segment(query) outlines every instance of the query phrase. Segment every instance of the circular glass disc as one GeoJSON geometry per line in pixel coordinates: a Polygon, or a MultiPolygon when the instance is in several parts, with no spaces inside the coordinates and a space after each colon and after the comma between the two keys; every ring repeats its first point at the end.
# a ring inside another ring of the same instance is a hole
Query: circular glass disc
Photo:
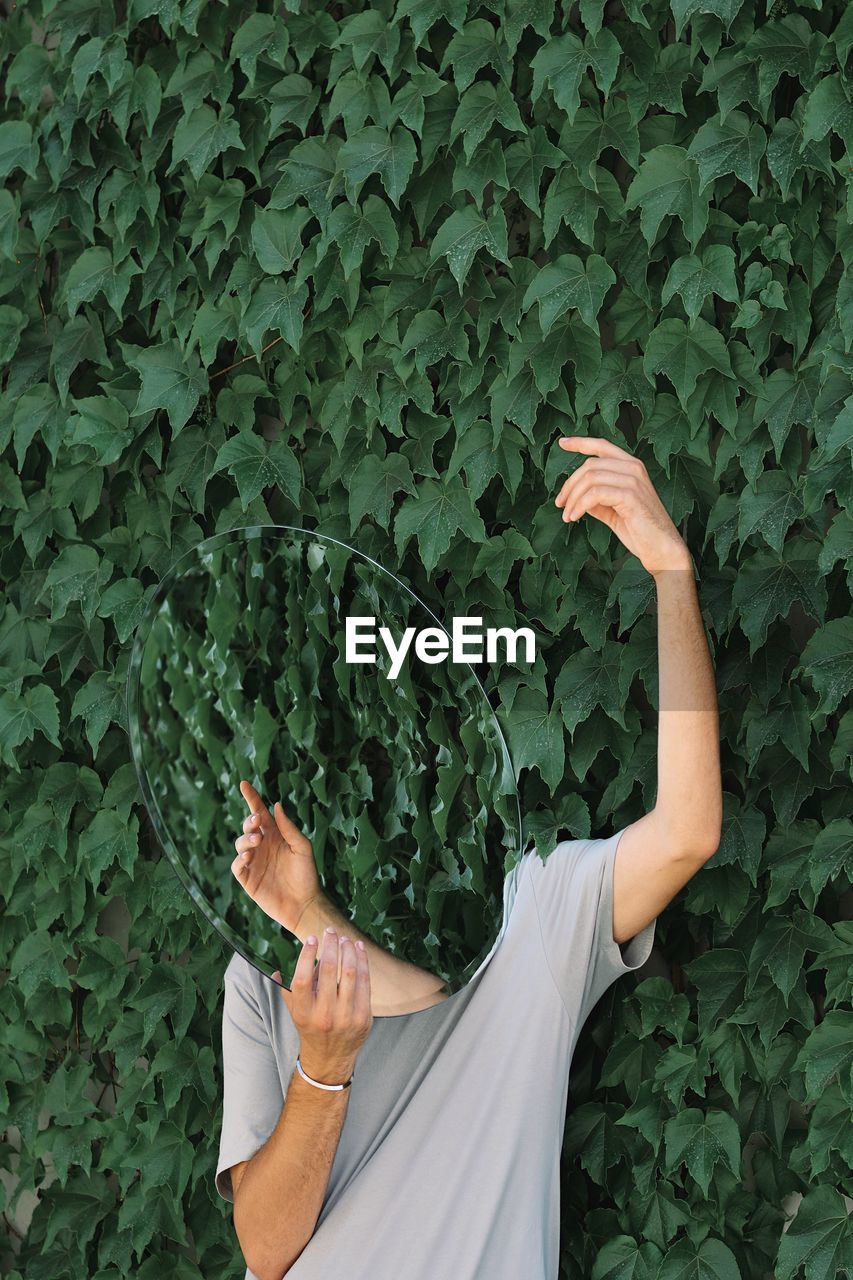
{"type": "Polygon", "coordinates": [[[208,538],[179,559],[153,593],[134,640],[128,684],[128,716],[132,751],[145,803],[164,850],[194,902],[229,944],[269,977],[278,969],[288,988],[302,946],[296,916],[313,877],[319,893],[379,947],[439,978],[447,994],[463,987],[492,948],[502,923],[504,877],[520,856],[521,826],[514,772],[495,714],[470,664],[451,660],[448,631],[402,582],[370,558],[329,537],[285,526],[252,526],[208,538]],[[271,815],[278,800],[286,817],[274,819],[250,871],[240,878],[235,843],[251,810],[240,780],[250,783],[271,815]]]}

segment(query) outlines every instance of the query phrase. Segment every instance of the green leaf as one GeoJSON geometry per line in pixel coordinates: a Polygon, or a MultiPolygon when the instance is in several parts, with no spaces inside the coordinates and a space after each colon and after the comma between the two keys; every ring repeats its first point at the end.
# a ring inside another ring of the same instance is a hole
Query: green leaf
{"type": "Polygon", "coordinates": [[[853,1240],[853,1230],[850,1213],[842,1195],[831,1186],[822,1185],[808,1191],[798,1205],[796,1212],[780,1240],[774,1268],[776,1280],[794,1280],[803,1267],[805,1280],[834,1280],[848,1268],[853,1240]]]}
{"type": "Polygon", "coordinates": [[[478,543],[485,540],[485,529],[481,518],[475,509],[468,491],[458,475],[442,480],[425,479],[417,485],[416,493],[404,501],[394,521],[394,534],[397,551],[399,556],[412,536],[416,536],[420,554],[425,570],[431,572],[450,545],[451,539],[458,531],[478,543]]]}
{"type": "Polygon", "coordinates": [[[696,1180],[705,1196],[709,1194],[711,1179],[716,1166],[721,1163],[739,1177],[741,1157],[740,1135],[736,1121],[728,1114],[715,1110],[703,1111],[691,1107],[681,1111],[664,1125],[667,1171],[674,1171],[681,1163],[685,1163],[690,1174],[696,1180]]]}
{"type": "Polygon", "coordinates": [[[28,687],[17,695],[8,690],[0,691],[0,755],[6,764],[18,771],[15,749],[25,742],[31,741],[38,732],[56,746],[60,745],[59,730],[58,702],[53,690],[44,684],[28,687]]]}
{"type": "Polygon", "coordinates": [[[51,617],[56,620],[64,617],[72,602],[79,602],[84,620],[90,624],[99,604],[100,590],[112,575],[112,566],[109,560],[100,557],[94,547],[78,544],[73,544],[64,547],[60,553],[53,561],[45,579],[42,595],[49,593],[51,601],[51,617]]]}
{"type": "Polygon", "coordinates": [[[16,307],[0,304],[0,361],[5,364],[10,361],[18,348],[21,336],[27,325],[26,316],[16,307]]]}
{"type": "Polygon", "coordinates": [[[661,322],[650,334],[643,357],[643,367],[648,377],[657,372],[664,372],[674,387],[680,403],[684,408],[701,375],[712,368],[729,377],[734,376],[725,341],[719,330],[700,318],[688,325],[683,320],[672,318],[661,322]]]}
{"type": "Polygon", "coordinates": [[[532,59],[533,81],[531,95],[532,101],[536,102],[541,96],[545,86],[549,86],[556,105],[565,111],[570,124],[574,118],[580,104],[579,87],[583,76],[589,64],[589,57],[584,46],[578,37],[568,32],[562,35],[548,39],[532,59]]]}
{"type": "Polygon", "coordinates": [[[853,1085],[853,1028],[849,1012],[839,1009],[826,1013],[822,1021],[811,1032],[798,1054],[794,1069],[805,1071],[807,1098],[813,1100],[819,1097],[828,1084],[836,1077],[849,1099],[853,1085]]]}
{"type": "Polygon", "coordinates": [[[270,128],[275,131],[285,124],[292,124],[304,132],[308,127],[311,119],[319,103],[321,95],[319,88],[311,83],[306,77],[299,75],[286,75],[279,78],[270,92],[271,106],[269,117],[270,128]]]}
{"type": "Polygon", "coordinates": [[[656,1273],[655,1280],[745,1280],[739,1268],[735,1255],[722,1241],[709,1237],[697,1245],[691,1238],[681,1238],[667,1249],[666,1256],[660,1270],[656,1273]]]}
{"type": "Polygon", "coordinates": [[[392,508],[396,494],[402,490],[413,495],[415,490],[411,469],[407,458],[398,454],[389,454],[382,462],[372,457],[364,457],[355,469],[348,483],[349,496],[350,533],[354,532],[367,514],[384,529],[388,528],[392,508]]]}
{"type": "Polygon", "coordinates": [[[298,459],[286,442],[280,438],[267,442],[252,430],[244,429],[226,441],[219,450],[211,474],[226,469],[235,478],[244,511],[257,498],[265,487],[276,486],[297,506],[300,500],[302,484],[301,470],[298,459]]]}
{"type": "Polygon", "coordinates": [[[523,435],[509,423],[502,428],[496,441],[490,423],[480,418],[458,434],[447,472],[449,478],[464,470],[468,488],[474,501],[479,499],[493,478],[499,477],[506,492],[515,499],[523,473],[522,451],[525,447],[523,435]]]}
{"type": "Polygon", "coordinates": [[[692,252],[705,231],[708,219],[709,194],[704,188],[697,165],[685,149],[671,144],[663,144],[650,151],[630,185],[626,194],[626,209],[630,210],[640,206],[640,223],[643,235],[650,247],[656,242],[662,220],[668,216],[678,217],[692,252]]]}
{"type": "Polygon", "coordinates": [[[40,929],[28,933],[11,955],[9,971],[12,979],[25,999],[29,999],[45,982],[55,989],[70,990],[71,982],[65,964],[68,949],[59,936],[40,929]]]}
{"type": "Polygon", "coordinates": [[[278,65],[282,65],[289,45],[289,39],[286,25],[277,23],[271,14],[261,13],[252,13],[235,29],[230,51],[231,60],[239,63],[250,85],[254,85],[257,60],[265,54],[278,65]]]}
{"type": "Polygon", "coordinates": [[[293,351],[298,351],[301,343],[304,321],[304,310],[308,297],[308,287],[292,278],[287,280],[263,280],[255,291],[243,320],[246,336],[255,353],[260,357],[264,338],[270,330],[279,334],[293,351]]]}
{"type": "Polygon", "coordinates": [[[615,274],[604,258],[596,254],[589,255],[585,262],[572,254],[565,254],[543,267],[529,285],[522,302],[523,310],[529,309],[535,302],[539,303],[540,324],[543,336],[547,336],[556,320],[571,308],[576,308],[587,325],[598,335],[597,316],[607,292],[616,279],[615,274]]]}
{"type": "Polygon", "coordinates": [[[116,861],[132,879],[133,863],[138,854],[138,840],[139,824],[135,815],[129,821],[115,810],[102,810],[96,814],[87,828],[81,833],[77,853],[77,870],[97,889],[102,873],[116,861]]]}
{"type": "Polygon", "coordinates": [[[0,123],[0,178],[5,179],[19,168],[34,180],[37,176],[37,167],[39,159],[39,146],[30,123],[25,120],[8,120],[0,123]]]}
{"type": "Polygon", "coordinates": [[[692,323],[698,317],[706,298],[714,294],[730,302],[738,302],[739,292],[735,277],[735,256],[732,249],[725,245],[708,245],[701,252],[700,256],[689,255],[675,260],[670,268],[661,293],[661,302],[666,305],[677,292],[682,299],[688,318],[692,323]]]}
{"type": "Polygon", "coordinates": [[[106,294],[108,286],[112,279],[114,270],[112,257],[108,248],[104,246],[93,246],[83,251],[72,264],[65,282],[65,298],[70,316],[74,316],[82,303],[92,301],[97,294],[102,291],[106,294]]]}
{"type": "Polygon", "coordinates": [[[816,380],[807,369],[804,375],[799,375],[790,370],[782,368],[773,370],[766,380],[758,397],[755,409],[755,420],[757,424],[766,423],[774,446],[777,460],[781,459],[783,449],[794,424],[813,426],[816,417],[815,394],[817,389],[816,380]]]}
{"type": "Polygon", "coordinates": [[[564,153],[549,141],[545,129],[537,125],[522,139],[511,144],[506,150],[507,173],[512,189],[517,191],[527,206],[536,213],[539,214],[539,191],[542,178],[546,169],[557,170],[564,164],[564,153]]]}
{"type": "Polygon", "coordinates": [[[622,54],[622,49],[616,36],[610,28],[605,28],[587,36],[585,42],[585,47],[589,61],[590,70],[598,88],[606,100],[616,80],[619,62],[622,54]]]}
{"type": "Polygon", "coordinates": [[[257,209],[252,226],[252,243],[256,258],[263,270],[269,274],[277,275],[292,269],[303,250],[302,233],[310,218],[308,211],[299,207],[283,211],[276,209],[257,209]]]}
{"type": "Polygon", "coordinates": [[[506,716],[506,728],[511,756],[516,772],[523,768],[536,768],[552,795],[563,778],[565,761],[564,752],[564,729],[557,706],[549,706],[546,696],[534,688],[520,688],[506,716]]]}
{"type": "Polygon", "coordinates": [[[589,175],[576,171],[567,165],[562,167],[550,185],[544,202],[543,219],[543,235],[545,247],[549,246],[563,223],[570,227],[580,241],[592,248],[595,242],[595,230],[600,214],[606,213],[608,220],[618,219],[623,210],[624,202],[618,183],[608,171],[597,165],[591,165],[589,175]]]}
{"type": "Polygon", "coordinates": [[[848,153],[853,152],[853,104],[848,100],[840,75],[823,77],[807,98],[803,120],[803,138],[805,142],[823,139],[831,130],[844,140],[848,153]]]}
{"type": "Polygon", "coordinates": [[[691,75],[692,61],[689,50],[684,44],[663,45],[660,51],[660,55],[647,82],[647,90],[649,102],[661,106],[670,112],[684,115],[683,91],[685,80],[691,75]]]}
{"type": "Polygon", "coordinates": [[[398,124],[390,132],[378,126],[368,126],[358,131],[342,145],[337,157],[337,168],[343,173],[348,199],[353,202],[362,185],[371,174],[377,173],[394,207],[399,208],[401,197],[409,181],[417,155],[415,144],[410,131],[398,124]]]}
{"type": "MultiPolygon", "coordinates": [[[[786,618],[794,601],[815,619],[820,619],[826,611],[827,598],[825,581],[816,563],[816,551],[799,535],[786,540],[781,556],[771,550],[757,549],[743,564],[732,591],[732,613],[737,615],[740,627],[749,640],[751,653],[766,640],[769,627],[776,617],[786,618]]],[[[814,641],[814,634],[808,644],[814,641]]]]}
{"type": "Polygon", "coordinates": [[[464,92],[451,124],[450,137],[452,141],[461,135],[465,157],[468,161],[497,122],[510,131],[524,132],[524,126],[513,101],[502,87],[497,87],[487,82],[477,82],[464,92]]]}
{"type": "Polygon", "coordinates": [[[131,439],[128,412],[120,401],[110,396],[93,396],[80,399],[70,398],[76,413],[69,418],[66,429],[66,442],[71,446],[80,446],[90,450],[94,461],[101,466],[107,466],[118,459],[131,439]]]}
{"type": "Polygon", "coordinates": [[[499,588],[505,586],[515,563],[521,559],[532,559],[535,553],[528,540],[514,529],[486,540],[478,551],[473,570],[474,575],[485,573],[499,588]]]}
{"type": "Polygon", "coordinates": [[[596,1255],[591,1275],[591,1280],[653,1280],[658,1274],[661,1257],[660,1250],[651,1242],[647,1240],[640,1244],[630,1236],[618,1235],[606,1242],[596,1255]]]}
{"type": "Polygon", "coordinates": [[[675,22],[675,38],[679,39],[687,22],[697,15],[702,14],[709,14],[719,18],[727,30],[742,8],[743,0],[670,0],[670,6],[675,22]]]}
{"type": "Polygon", "coordinates": [[[123,643],[132,635],[141,621],[145,611],[148,596],[139,580],[135,578],[121,578],[109,586],[101,595],[97,611],[99,617],[113,618],[119,640],[123,643]]]}
{"type": "Polygon", "coordinates": [[[783,73],[799,78],[805,87],[809,87],[821,40],[820,34],[813,30],[803,15],[790,13],[774,21],[769,21],[757,27],[745,44],[744,53],[754,60],[757,66],[760,97],[767,101],[783,73]]]}
{"type": "Polygon", "coordinates": [[[833,1152],[837,1152],[848,1167],[853,1166],[853,1128],[850,1124],[850,1105],[837,1083],[823,1089],[816,1104],[809,1114],[809,1126],[806,1141],[811,1159],[810,1177],[814,1180],[830,1167],[833,1152]]]}
{"type": "Polygon", "coordinates": [[[446,47],[438,69],[442,75],[449,67],[457,88],[461,94],[472,84],[479,70],[489,64],[500,72],[506,63],[506,55],[498,45],[495,27],[483,18],[476,18],[463,26],[452,38],[446,47]]]}
{"type": "Polygon", "coordinates": [[[700,173],[700,191],[724,174],[733,173],[755,193],[757,189],[760,162],[766,150],[767,138],[763,126],[753,122],[742,111],[730,111],[724,123],[719,118],[708,121],[699,129],[690,144],[687,154],[695,160],[700,173]]]}
{"type": "Polygon", "coordinates": [[[467,0],[397,0],[395,17],[408,17],[415,39],[415,49],[421,45],[425,33],[429,30],[442,18],[455,30],[460,30],[467,15],[467,0]]]}
{"type": "Polygon", "coordinates": [[[86,739],[93,752],[97,752],[98,746],[110,725],[115,724],[126,729],[126,691],[123,681],[117,681],[108,671],[97,671],[92,673],[76,693],[71,709],[72,718],[79,716],[84,720],[86,739]]]}
{"type": "Polygon", "coordinates": [[[390,77],[401,40],[400,26],[390,24],[379,10],[352,14],[344,18],[340,24],[340,34],[333,43],[333,47],[351,49],[354,66],[360,73],[377,55],[390,77]]]}
{"type": "Polygon", "coordinates": [[[600,706],[614,722],[626,729],[619,679],[619,654],[616,646],[606,645],[600,653],[586,647],[579,649],[567,659],[556,679],[554,687],[554,702],[559,704],[566,727],[573,738],[578,726],[590,718],[595,709],[600,706]]]}
{"type": "Polygon", "coordinates": [[[716,93],[720,119],[724,122],[729,112],[743,103],[753,104],[758,98],[758,81],[756,65],[745,57],[740,46],[722,47],[708,61],[702,69],[702,78],[699,93],[716,93]]]}
{"type": "Polygon", "coordinates": [[[201,367],[197,354],[182,351],[177,341],[172,340],[140,351],[128,361],[141,375],[141,384],[136,403],[130,414],[133,417],[159,409],[165,409],[173,431],[176,435],[192,417],[202,395],[208,391],[207,372],[201,367]]]}
{"type": "Polygon", "coordinates": [[[485,217],[470,206],[451,214],[442,224],[430,244],[429,259],[433,263],[441,256],[446,256],[450,270],[461,289],[478,249],[484,248],[497,260],[509,264],[507,245],[507,229],[504,215],[499,206],[493,208],[485,217]]]}
{"type": "Polygon", "coordinates": [[[396,257],[399,243],[397,231],[387,206],[383,200],[375,196],[368,196],[363,207],[356,209],[342,201],[330,214],[327,226],[327,234],[338,246],[345,279],[361,268],[366,247],[372,240],[377,242],[387,262],[391,265],[396,257]]]}
{"type": "Polygon", "coordinates": [[[643,362],[638,356],[628,360],[621,351],[609,350],[602,355],[600,367],[589,385],[584,380],[579,383],[576,399],[576,410],[579,416],[588,414],[597,406],[605,422],[612,428],[615,424],[620,405],[625,402],[634,403],[639,409],[643,418],[652,412],[655,398],[652,381],[643,369],[643,362]]]}
{"type": "Polygon", "coordinates": [[[416,314],[401,341],[401,350],[404,354],[415,352],[415,365],[421,372],[453,351],[457,359],[465,363],[471,363],[467,353],[467,337],[461,317],[449,324],[438,311],[430,309],[416,314]]]}
{"type": "Polygon", "coordinates": [[[182,163],[187,165],[194,179],[198,182],[204,172],[210,169],[218,157],[230,148],[246,151],[237,121],[233,119],[233,107],[226,102],[218,114],[208,104],[204,103],[195,107],[176,127],[172,142],[172,160],[165,173],[170,176],[182,163]]]}
{"type": "Polygon", "coordinates": [[[267,209],[288,209],[302,198],[323,226],[331,209],[331,200],[338,182],[337,158],[341,144],[340,139],[333,135],[325,140],[309,137],[295,145],[281,167],[281,175],[271,194],[267,209]]]}

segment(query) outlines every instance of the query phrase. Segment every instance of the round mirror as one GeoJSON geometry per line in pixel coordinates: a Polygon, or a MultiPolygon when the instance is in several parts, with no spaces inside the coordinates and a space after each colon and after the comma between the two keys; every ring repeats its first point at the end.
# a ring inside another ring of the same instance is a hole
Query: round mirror
{"type": "Polygon", "coordinates": [[[379,947],[433,975],[448,995],[464,986],[492,949],[502,923],[504,879],[521,854],[521,825],[515,777],[502,733],[484,690],[468,662],[454,661],[449,632],[403,583],[373,560],[335,539],[287,526],[252,526],[208,538],[178,560],[154,591],[133,642],[128,681],[128,716],[132,753],[145,803],[163,848],[197,906],[231,946],[270,978],[277,971],[288,988],[302,946],[295,903],[312,875],[322,896],[379,947]],[[245,820],[258,804],[274,820],[247,872],[234,848],[245,820]],[[308,862],[284,862],[285,855],[308,857],[308,862]]]}

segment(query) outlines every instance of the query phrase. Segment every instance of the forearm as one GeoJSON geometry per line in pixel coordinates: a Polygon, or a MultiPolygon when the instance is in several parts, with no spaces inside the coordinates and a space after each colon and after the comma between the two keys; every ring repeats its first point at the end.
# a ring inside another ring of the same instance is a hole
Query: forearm
{"type": "MultiPolygon", "coordinates": [[[[266,1143],[247,1164],[234,1200],[234,1226],[248,1267],[262,1280],[281,1280],[314,1234],[346,1114],[350,1089],[338,1093],[319,1091],[294,1071],[278,1124],[266,1143]]],[[[347,1078],[352,1068],[341,1063],[342,1079],[347,1078]]],[[[309,1065],[303,1063],[308,1074],[314,1074],[309,1065]]]]}
{"type": "Polygon", "coordinates": [[[667,845],[677,852],[704,854],[714,853],[719,844],[722,810],[718,708],[714,675],[690,557],[685,548],[684,563],[656,573],[659,681],[658,774],[655,814],[667,845]]]}
{"type": "Polygon", "coordinates": [[[296,928],[296,934],[302,940],[312,934],[320,937],[327,926],[332,925],[339,933],[364,942],[368,957],[371,976],[371,995],[373,1011],[378,1017],[413,1011],[437,1002],[446,985],[434,974],[392,954],[372,941],[321,892],[309,905],[302,914],[296,928]]]}

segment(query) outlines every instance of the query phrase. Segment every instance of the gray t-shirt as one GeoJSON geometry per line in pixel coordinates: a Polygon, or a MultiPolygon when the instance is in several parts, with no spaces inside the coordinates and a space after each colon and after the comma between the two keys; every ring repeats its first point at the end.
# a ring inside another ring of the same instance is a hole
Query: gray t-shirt
{"type": "MultiPolygon", "coordinates": [[[[620,948],[612,934],[613,866],[621,830],[608,838],[564,841],[544,861],[530,849],[505,879],[502,927],[494,946],[467,985],[436,1005],[411,1014],[377,1017],[358,1056],[346,1116],[314,1235],[287,1273],[288,1280],[401,1280],[485,1280],[557,1280],[559,1255],[560,1163],[572,1055],[578,1032],[593,1006],[616,978],[643,965],[652,951],[656,920],[620,948]]],[[[223,1019],[224,1111],[216,1179],[218,1193],[231,1201],[230,1166],[253,1156],[275,1129],[299,1048],[298,1033],[277,985],[236,954],[226,968],[223,1019]]]]}

